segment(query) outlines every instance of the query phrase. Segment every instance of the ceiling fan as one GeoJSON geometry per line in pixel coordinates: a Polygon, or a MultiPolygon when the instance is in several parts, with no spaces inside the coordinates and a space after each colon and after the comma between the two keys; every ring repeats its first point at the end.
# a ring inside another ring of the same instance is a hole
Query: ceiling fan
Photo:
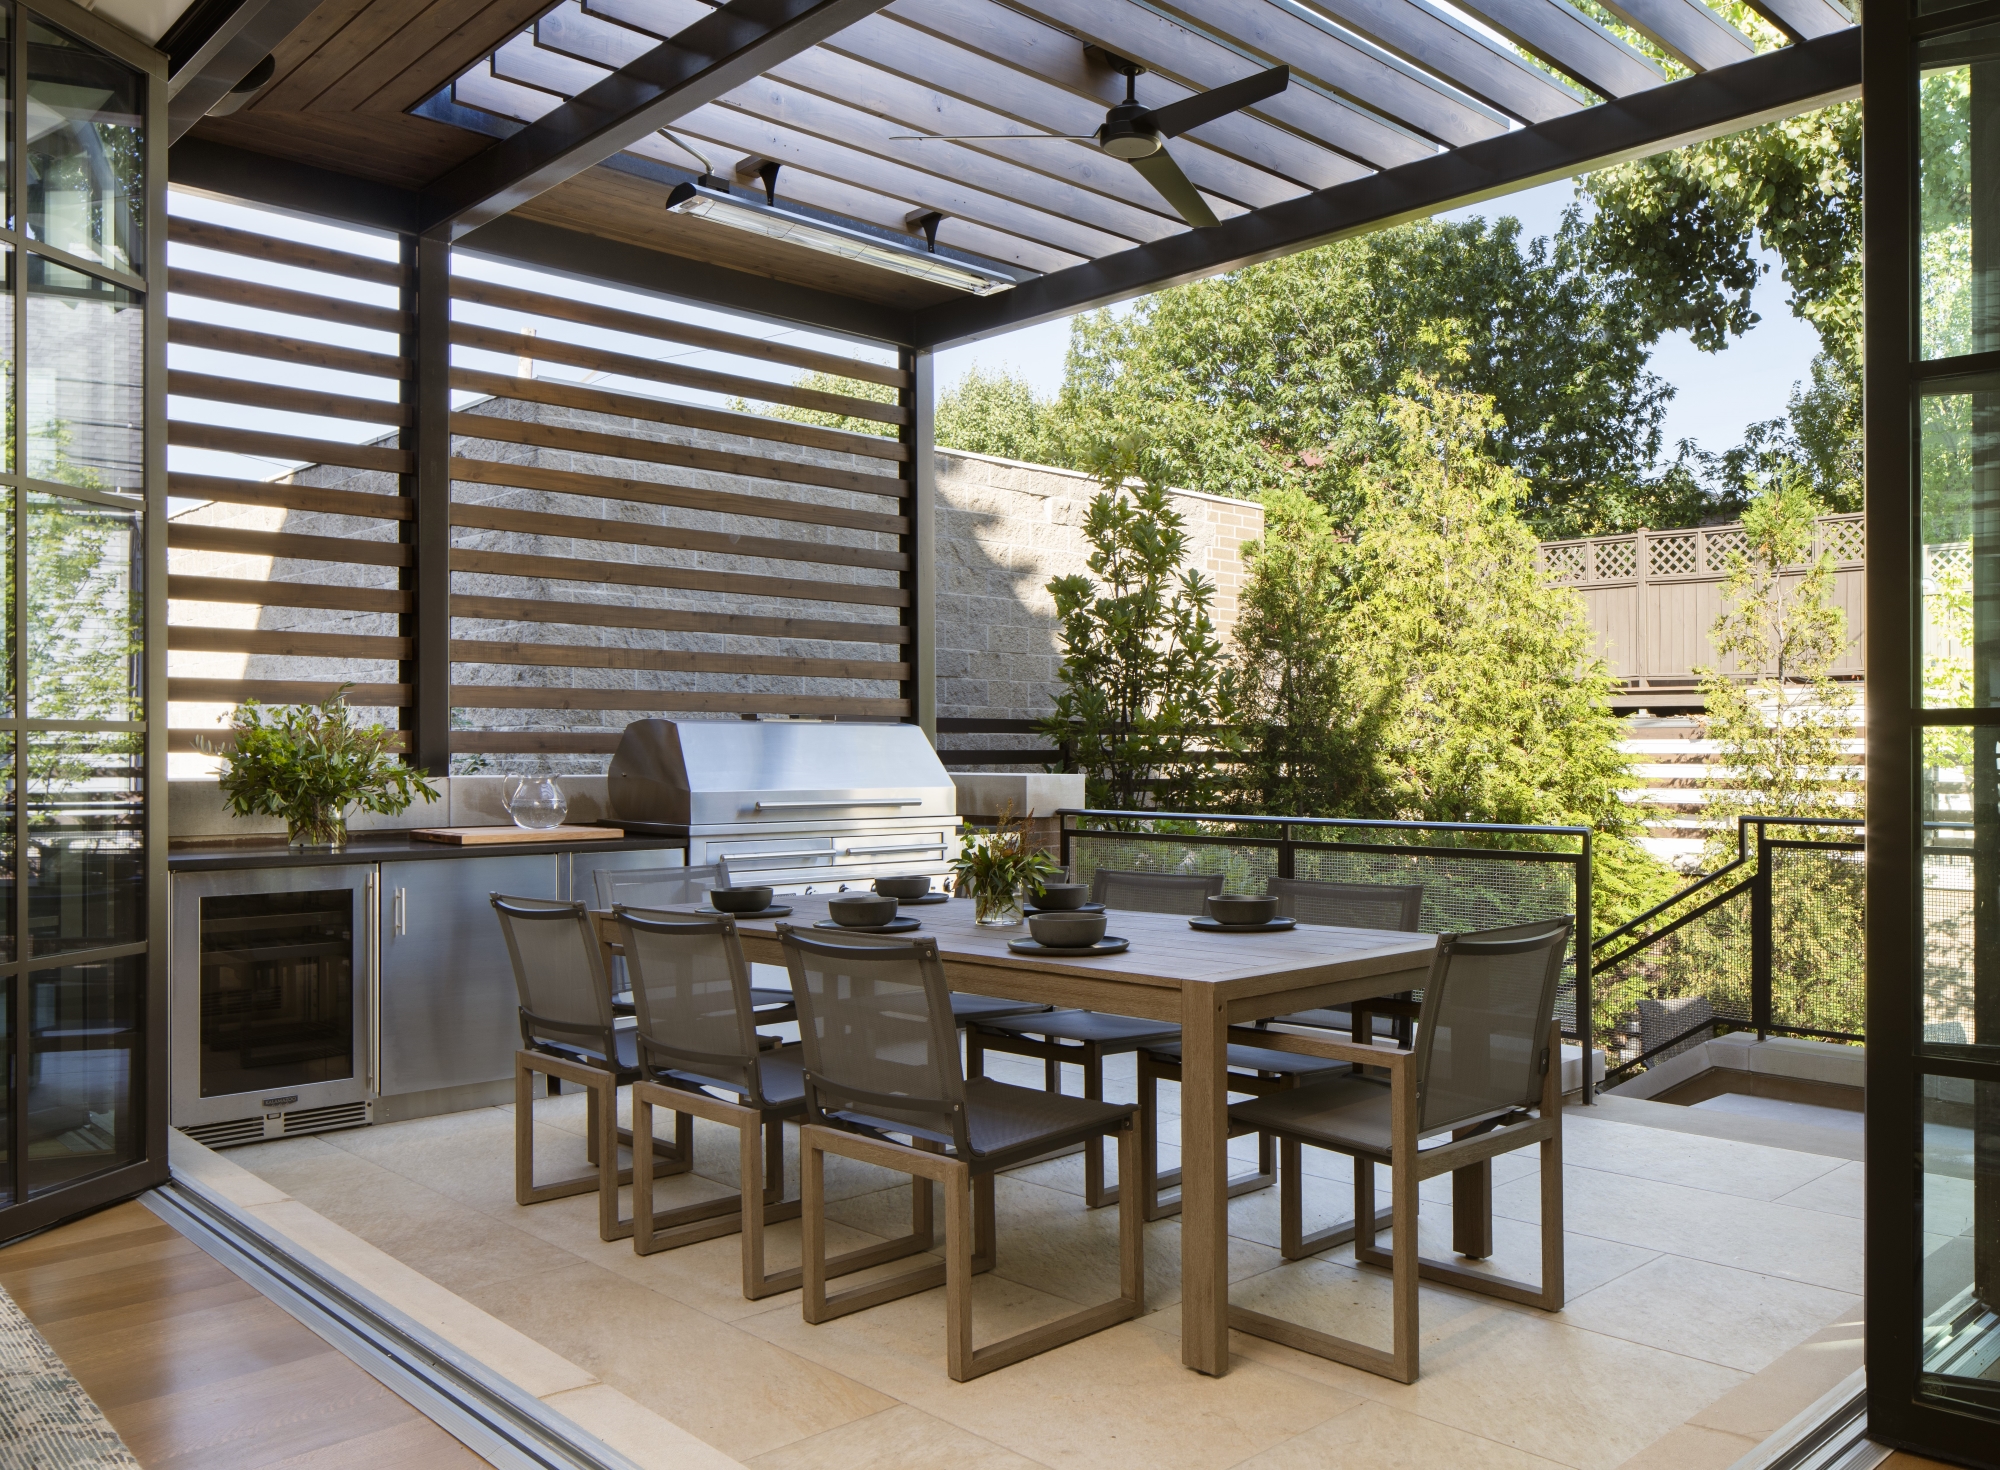
{"type": "Polygon", "coordinates": [[[1214,227],[1218,220],[1166,148],[1166,140],[1283,92],[1289,84],[1289,66],[1281,65],[1157,108],[1146,107],[1136,99],[1136,79],[1146,68],[1095,46],[1086,46],[1085,55],[1126,77],[1126,98],[1107,110],[1104,123],[1091,135],[1004,134],[1000,135],[897,135],[901,141],[998,141],[1003,142],[1092,141],[1106,154],[1130,163],[1191,227],[1214,227]]]}

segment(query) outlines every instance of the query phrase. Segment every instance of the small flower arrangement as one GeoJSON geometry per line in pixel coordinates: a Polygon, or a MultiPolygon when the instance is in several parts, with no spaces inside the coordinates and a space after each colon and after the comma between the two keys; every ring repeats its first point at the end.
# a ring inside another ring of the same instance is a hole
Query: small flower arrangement
{"type": "Polygon", "coordinates": [[[975,920],[982,925],[1006,926],[1022,923],[1022,894],[1040,895],[1045,878],[1059,871],[1059,865],[1045,853],[1028,847],[1026,820],[1014,818],[1010,801],[994,828],[963,831],[960,852],[950,865],[955,893],[975,899],[975,920]]]}
{"type": "Polygon", "coordinates": [[[231,812],[239,816],[272,815],[285,819],[289,844],[343,848],[347,839],[347,817],[353,808],[392,816],[407,809],[418,796],[431,803],[440,794],[413,768],[399,761],[389,748],[396,734],[381,724],[359,725],[345,701],[346,685],[322,703],[265,708],[255,699],[244,701],[232,714],[233,748],[227,751],[219,786],[231,812]]]}

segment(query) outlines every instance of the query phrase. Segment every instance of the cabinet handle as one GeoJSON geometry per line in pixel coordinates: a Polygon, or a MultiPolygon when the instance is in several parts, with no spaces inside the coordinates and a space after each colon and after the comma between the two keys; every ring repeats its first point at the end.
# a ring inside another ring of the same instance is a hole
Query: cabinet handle
{"type": "Polygon", "coordinates": [[[394,891],[392,903],[392,933],[399,937],[405,935],[407,914],[406,899],[406,889],[398,886],[394,891]]]}

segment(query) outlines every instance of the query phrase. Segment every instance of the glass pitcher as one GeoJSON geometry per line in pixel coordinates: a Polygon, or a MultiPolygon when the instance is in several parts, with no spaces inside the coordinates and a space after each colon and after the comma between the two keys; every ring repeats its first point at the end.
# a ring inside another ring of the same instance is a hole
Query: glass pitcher
{"type": "Polygon", "coordinates": [[[545,776],[537,778],[522,778],[511,791],[506,802],[506,807],[516,825],[524,829],[543,830],[561,825],[566,817],[568,802],[554,777],[545,776]]]}

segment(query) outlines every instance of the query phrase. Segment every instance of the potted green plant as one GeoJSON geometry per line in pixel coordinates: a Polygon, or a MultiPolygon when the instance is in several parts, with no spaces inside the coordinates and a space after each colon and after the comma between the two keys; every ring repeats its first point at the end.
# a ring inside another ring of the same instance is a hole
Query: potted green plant
{"type": "Polygon", "coordinates": [[[976,923],[991,926],[1020,925],[1024,891],[1039,896],[1045,879],[1060,868],[1045,852],[1028,847],[1026,822],[1013,820],[1011,802],[994,828],[967,830],[961,834],[961,852],[950,864],[956,894],[974,898],[976,923]]]}
{"type": "Polygon", "coordinates": [[[291,846],[342,848],[347,842],[347,818],[354,809],[388,815],[404,812],[418,796],[431,803],[440,795],[418,772],[390,752],[395,732],[380,724],[359,725],[345,701],[345,685],[323,703],[265,707],[253,699],[244,701],[232,714],[233,748],[227,751],[219,785],[231,812],[239,816],[271,815],[284,818],[291,846]]]}

